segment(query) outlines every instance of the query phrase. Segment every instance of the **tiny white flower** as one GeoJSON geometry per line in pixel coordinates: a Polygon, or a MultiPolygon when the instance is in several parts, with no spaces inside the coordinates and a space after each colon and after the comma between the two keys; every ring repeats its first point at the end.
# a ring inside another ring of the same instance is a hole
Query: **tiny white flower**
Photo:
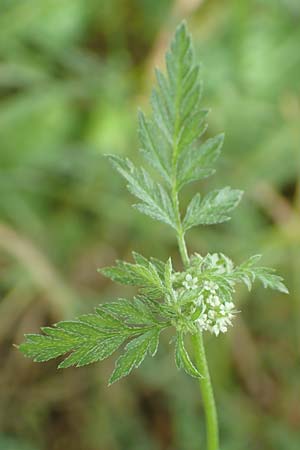
{"type": "Polygon", "coordinates": [[[216,334],[214,335],[218,336],[220,332],[219,326],[218,328],[218,325],[215,325],[211,328],[213,329],[211,330],[213,334],[216,334]]]}
{"type": "Polygon", "coordinates": [[[204,289],[210,291],[211,293],[215,293],[216,290],[218,290],[218,284],[211,281],[205,281],[204,284],[204,289]]]}
{"type": "Polygon", "coordinates": [[[210,296],[210,302],[211,306],[215,307],[219,306],[221,302],[220,301],[219,297],[216,295],[212,295],[214,296],[210,296]]]}
{"type": "Polygon", "coordinates": [[[228,319],[226,318],[218,318],[217,321],[217,323],[220,328],[229,324],[228,321],[228,319]]]}
{"type": "Polygon", "coordinates": [[[220,331],[223,333],[227,332],[227,326],[225,325],[220,325],[220,331]]]}
{"type": "Polygon", "coordinates": [[[232,310],[232,308],[233,310],[235,306],[233,302],[225,302],[225,309],[228,311],[232,310]]]}
{"type": "Polygon", "coordinates": [[[209,295],[206,300],[209,305],[211,305],[212,300],[213,296],[211,295],[209,295]]]}
{"type": "Polygon", "coordinates": [[[192,289],[196,289],[197,287],[198,278],[196,277],[192,277],[192,275],[191,274],[187,274],[183,283],[183,285],[187,290],[192,289]]]}
{"type": "Polygon", "coordinates": [[[220,308],[220,314],[224,316],[225,315],[228,313],[225,311],[224,305],[221,305],[220,308]]]}
{"type": "Polygon", "coordinates": [[[202,330],[207,330],[208,328],[208,321],[207,314],[202,314],[197,320],[197,322],[199,326],[202,330]]]}
{"type": "Polygon", "coordinates": [[[201,314],[201,316],[197,319],[198,323],[201,323],[202,324],[206,322],[207,318],[207,314],[201,314]]]}
{"type": "Polygon", "coordinates": [[[233,302],[225,302],[225,304],[222,304],[220,307],[220,312],[222,315],[226,315],[231,314],[231,312],[234,308],[235,306],[233,302]]]}
{"type": "Polygon", "coordinates": [[[208,316],[210,319],[214,319],[216,316],[216,312],[213,310],[209,310],[208,315],[208,316]]]}

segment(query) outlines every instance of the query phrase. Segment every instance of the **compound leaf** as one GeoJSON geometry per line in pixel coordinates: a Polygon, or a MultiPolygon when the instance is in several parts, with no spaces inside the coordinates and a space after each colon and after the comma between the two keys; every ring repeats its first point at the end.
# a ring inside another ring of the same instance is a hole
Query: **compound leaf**
{"type": "MultiPolygon", "coordinates": [[[[133,301],[122,299],[116,302],[100,305],[93,314],[79,316],[76,320],[60,322],[51,327],[42,328],[43,334],[31,334],[25,335],[26,340],[18,347],[25,356],[29,357],[38,362],[47,361],[58,357],[67,355],[65,359],[59,364],[59,368],[66,368],[72,366],[78,367],[99,361],[108,357],[118,349],[124,342],[131,340],[126,347],[132,353],[134,349],[138,350],[138,343],[141,343],[138,354],[134,360],[135,365],[140,364],[144,357],[143,348],[153,356],[156,351],[160,331],[170,325],[161,315],[161,309],[152,302],[147,302],[142,298],[138,298],[133,301]]],[[[125,360],[121,366],[124,367],[125,360]]]]}

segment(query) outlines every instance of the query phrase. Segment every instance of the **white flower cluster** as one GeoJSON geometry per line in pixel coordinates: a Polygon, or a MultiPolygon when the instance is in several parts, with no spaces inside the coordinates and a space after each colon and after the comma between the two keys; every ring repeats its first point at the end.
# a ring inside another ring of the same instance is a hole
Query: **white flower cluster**
{"type": "Polygon", "coordinates": [[[210,281],[204,281],[202,285],[198,282],[198,277],[193,277],[189,274],[187,274],[183,283],[183,285],[187,290],[201,288],[200,294],[195,301],[195,307],[200,307],[201,311],[200,315],[195,321],[202,331],[209,331],[217,336],[221,333],[225,333],[232,324],[232,320],[235,314],[235,304],[231,301],[224,301],[220,296],[218,283],[210,281]]]}

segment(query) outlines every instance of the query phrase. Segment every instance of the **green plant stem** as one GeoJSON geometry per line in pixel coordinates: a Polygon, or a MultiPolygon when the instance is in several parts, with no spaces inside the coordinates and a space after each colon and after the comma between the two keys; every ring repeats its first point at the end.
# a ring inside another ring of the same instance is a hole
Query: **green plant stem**
{"type": "Polygon", "coordinates": [[[179,205],[178,195],[176,187],[176,178],[174,178],[173,186],[172,191],[172,202],[174,207],[177,225],[177,240],[180,253],[182,261],[186,268],[189,264],[189,258],[183,232],[180,214],[179,205]]]}
{"type": "MultiPolygon", "coordinates": [[[[207,446],[207,450],[219,450],[218,424],[217,415],[213,391],[207,362],[202,334],[199,329],[199,331],[196,335],[192,335],[196,363],[199,371],[203,376],[199,381],[202,398],[205,412],[206,420],[207,446]]],[[[175,126],[174,142],[172,164],[172,201],[175,213],[177,226],[177,237],[178,245],[183,264],[187,267],[190,261],[185,241],[180,212],[176,175],[177,171],[178,148],[177,145],[179,116],[178,113],[179,109],[176,101],[177,111],[175,126]]]]}
{"type": "Polygon", "coordinates": [[[189,258],[185,241],[184,237],[184,233],[180,229],[178,233],[177,235],[177,239],[180,253],[184,266],[187,267],[189,263],[189,258]]]}
{"type": "MultiPolygon", "coordinates": [[[[198,334],[192,335],[192,341],[196,364],[199,371],[203,376],[199,381],[200,389],[202,397],[206,420],[207,450],[219,450],[219,437],[217,413],[216,408],[213,390],[211,382],[209,370],[207,362],[203,338],[201,331],[199,330],[198,334]]],[[[182,233],[181,221],[177,236],[178,244],[182,260],[185,266],[188,266],[189,262],[189,258],[183,232],[182,233]]],[[[177,204],[178,206],[178,198],[176,195],[177,204]]],[[[178,209],[178,215],[179,213],[179,207],[178,209]]]]}
{"type": "Polygon", "coordinates": [[[206,356],[202,333],[200,332],[192,336],[192,340],[197,367],[199,371],[203,376],[203,378],[199,379],[200,390],[201,392],[206,419],[207,450],[219,450],[219,440],[218,423],[217,414],[213,391],[206,356]]]}

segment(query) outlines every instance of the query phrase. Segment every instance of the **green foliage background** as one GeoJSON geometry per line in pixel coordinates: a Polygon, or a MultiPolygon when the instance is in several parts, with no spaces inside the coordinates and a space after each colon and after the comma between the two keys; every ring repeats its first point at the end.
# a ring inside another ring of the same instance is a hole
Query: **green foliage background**
{"type": "Polygon", "coordinates": [[[264,253],[264,263],[277,268],[289,287],[290,297],[256,288],[253,295],[241,289],[238,308],[243,311],[231,332],[224,337],[206,339],[221,423],[222,450],[298,450],[300,442],[299,374],[300,334],[300,79],[300,6],[297,0],[216,1],[84,0],[1,0],[0,5],[0,197],[0,449],[29,450],[196,450],[204,447],[204,428],[202,410],[195,381],[176,370],[166,337],[155,360],[149,360],[128,378],[108,389],[105,383],[114,364],[110,361],[81,369],[56,370],[56,363],[34,364],[12,349],[12,343],[21,342],[24,332],[37,332],[41,326],[91,310],[96,304],[134,291],[114,285],[96,272],[97,267],[111,265],[115,258],[130,260],[131,249],[166,260],[170,254],[179,267],[175,239],[164,225],[156,224],[132,209],[124,184],[102,155],[111,152],[137,159],[136,111],[139,104],[146,110],[155,65],[162,66],[164,52],[178,22],[186,17],[195,42],[197,54],[203,64],[204,104],[211,109],[207,137],[225,131],[225,144],[216,175],[201,185],[203,191],[224,185],[243,189],[246,193],[231,222],[215,227],[196,229],[189,236],[190,249],[203,253],[222,250],[238,263],[253,253],[264,253]]]}

